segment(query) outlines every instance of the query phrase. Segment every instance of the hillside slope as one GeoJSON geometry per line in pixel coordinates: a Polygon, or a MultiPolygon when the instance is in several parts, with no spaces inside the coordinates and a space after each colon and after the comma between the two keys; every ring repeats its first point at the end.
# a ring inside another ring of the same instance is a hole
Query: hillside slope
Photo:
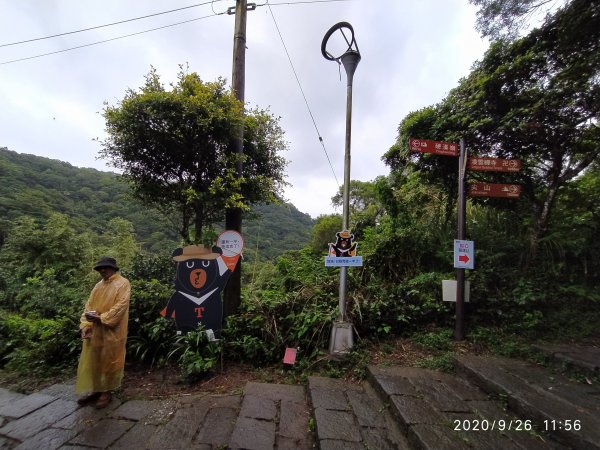
{"type": "MultiPolygon", "coordinates": [[[[33,216],[43,221],[53,212],[60,212],[72,218],[79,229],[84,230],[101,231],[112,217],[120,217],[132,222],[138,238],[144,249],[156,253],[169,252],[179,244],[179,238],[173,224],[155,210],[148,208],[133,198],[127,185],[114,173],[75,167],[65,162],[27,154],[21,154],[0,147],[0,227],[0,233],[4,234],[13,220],[24,215],[33,216]]],[[[310,216],[299,211],[291,204],[257,205],[243,222],[243,232],[246,244],[246,256],[252,260],[257,254],[260,259],[272,259],[288,250],[303,247],[309,240],[313,222],[310,216]]]]}

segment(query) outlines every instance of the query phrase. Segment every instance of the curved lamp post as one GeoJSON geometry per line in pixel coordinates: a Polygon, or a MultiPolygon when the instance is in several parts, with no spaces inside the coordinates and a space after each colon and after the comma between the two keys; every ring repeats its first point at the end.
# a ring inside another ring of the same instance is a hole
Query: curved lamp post
{"type": "MultiPolygon", "coordinates": [[[[350,191],[351,141],[352,93],[353,77],[361,57],[354,35],[354,30],[348,22],[339,22],[328,30],[323,39],[321,47],[321,52],[326,59],[340,63],[344,66],[347,76],[346,132],[345,143],[343,201],[343,230],[349,230],[349,197],[350,191]],[[342,55],[337,57],[328,52],[326,48],[330,38],[338,29],[347,45],[347,49],[342,55]]],[[[333,325],[330,342],[329,351],[332,356],[345,356],[353,346],[352,324],[347,320],[346,309],[346,296],[347,274],[348,267],[340,267],[339,316],[333,325]]]]}

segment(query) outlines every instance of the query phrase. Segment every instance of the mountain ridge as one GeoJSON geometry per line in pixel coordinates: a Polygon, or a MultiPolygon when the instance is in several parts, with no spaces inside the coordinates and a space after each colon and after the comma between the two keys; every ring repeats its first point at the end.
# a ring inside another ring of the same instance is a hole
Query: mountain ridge
{"type": "MultiPolygon", "coordinates": [[[[100,232],[110,219],[120,217],[132,223],[136,234],[144,250],[155,253],[171,250],[180,244],[175,227],[157,211],[144,205],[133,197],[127,184],[114,172],[107,172],[92,168],[79,168],[61,160],[16,152],[0,146],[0,233],[4,236],[13,220],[26,214],[44,222],[52,212],[64,213],[73,220],[77,229],[89,229],[100,232]]],[[[286,251],[300,248],[308,243],[314,220],[307,214],[301,212],[291,203],[256,205],[244,220],[243,229],[247,254],[251,260],[257,252],[259,259],[272,260],[286,251]]]]}

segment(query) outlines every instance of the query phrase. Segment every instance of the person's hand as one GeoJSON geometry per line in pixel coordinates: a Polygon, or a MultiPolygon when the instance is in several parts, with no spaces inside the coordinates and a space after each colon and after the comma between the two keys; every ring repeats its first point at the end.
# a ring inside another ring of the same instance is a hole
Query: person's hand
{"type": "Polygon", "coordinates": [[[86,319],[91,322],[101,322],[100,315],[94,311],[89,311],[85,313],[85,315],[86,319]]]}
{"type": "Polygon", "coordinates": [[[92,327],[86,326],[88,327],[85,327],[80,330],[82,339],[87,339],[91,338],[92,332],[92,327]]]}

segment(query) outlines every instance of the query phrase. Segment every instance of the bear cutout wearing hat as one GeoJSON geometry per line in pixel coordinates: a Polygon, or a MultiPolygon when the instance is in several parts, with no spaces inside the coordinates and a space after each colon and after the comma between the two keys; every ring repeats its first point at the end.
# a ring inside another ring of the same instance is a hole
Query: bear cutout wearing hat
{"type": "Polygon", "coordinates": [[[329,243],[329,255],[337,257],[347,257],[356,256],[357,250],[357,242],[353,242],[354,236],[347,230],[336,233],[336,243],[329,243]]]}
{"type": "Polygon", "coordinates": [[[207,248],[202,245],[190,245],[175,250],[172,255],[173,259],[177,264],[175,284],[176,291],[171,297],[166,308],[160,313],[168,319],[174,319],[178,330],[178,335],[197,329],[199,325],[203,325],[210,340],[214,337],[219,338],[222,324],[223,309],[222,305],[221,294],[239,258],[223,256],[222,248],[218,247],[207,248]]]}

